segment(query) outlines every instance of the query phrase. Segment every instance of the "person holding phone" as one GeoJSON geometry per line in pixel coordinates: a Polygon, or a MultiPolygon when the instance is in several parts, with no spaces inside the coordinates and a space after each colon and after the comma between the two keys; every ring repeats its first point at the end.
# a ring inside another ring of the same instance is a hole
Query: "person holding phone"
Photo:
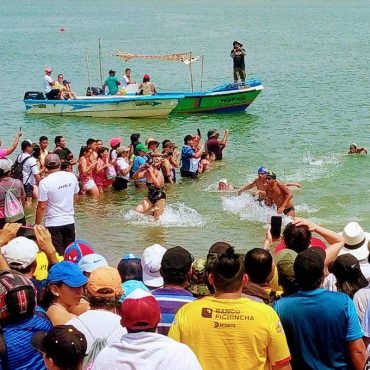
{"type": "Polygon", "coordinates": [[[227,141],[229,134],[229,130],[227,129],[225,130],[223,138],[220,140],[218,140],[220,135],[219,131],[215,129],[210,129],[207,134],[208,139],[205,144],[207,153],[214,153],[215,155],[215,160],[222,160],[222,153],[225,147],[226,147],[227,141]]]}
{"type": "MultiPolygon", "coordinates": [[[[0,148],[0,160],[1,159],[6,157],[13,153],[17,147],[19,143],[20,137],[22,137],[21,126],[20,129],[15,138],[12,144],[9,148],[4,149],[4,148],[0,148]]],[[[0,147],[1,147],[2,143],[1,139],[0,142],[0,147]]]]}

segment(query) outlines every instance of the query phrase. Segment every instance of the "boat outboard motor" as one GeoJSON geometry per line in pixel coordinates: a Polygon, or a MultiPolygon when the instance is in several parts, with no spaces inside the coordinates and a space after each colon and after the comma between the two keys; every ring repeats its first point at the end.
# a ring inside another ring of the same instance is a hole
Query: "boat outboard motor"
{"type": "Polygon", "coordinates": [[[44,100],[46,99],[43,93],[42,92],[32,91],[27,91],[24,96],[24,100],[30,99],[31,100],[44,100]]]}
{"type": "Polygon", "coordinates": [[[86,92],[86,96],[90,96],[103,95],[103,90],[101,88],[97,87],[88,87],[86,92]]]}

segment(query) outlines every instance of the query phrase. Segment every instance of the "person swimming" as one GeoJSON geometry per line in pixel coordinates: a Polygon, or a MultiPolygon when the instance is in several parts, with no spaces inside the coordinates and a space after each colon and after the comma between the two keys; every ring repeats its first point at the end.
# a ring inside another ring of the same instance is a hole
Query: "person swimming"
{"type": "Polygon", "coordinates": [[[227,179],[223,178],[224,179],[220,179],[218,183],[218,190],[221,191],[234,191],[237,189],[231,184],[229,184],[227,179]]]}
{"type": "Polygon", "coordinates": [[[368,153],[368,149],[365,147],[358,147],[356,143],[352,143],[351,145],[350,143],[349,152],[346,154],[366,154],[368,153]]]}

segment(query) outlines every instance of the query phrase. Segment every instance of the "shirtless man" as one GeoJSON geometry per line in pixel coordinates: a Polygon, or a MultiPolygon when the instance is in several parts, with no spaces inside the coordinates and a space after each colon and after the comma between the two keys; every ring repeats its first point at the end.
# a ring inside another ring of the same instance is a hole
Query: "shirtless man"
{"type": "Polygon", "coordinates": [[[357,144],[353,143],[352,143],[349,148],[349,152],[346,154],[366,154],[368,153],[368,149],[365,147],[358,147],[357,144]]]}
{"type": "Polygon", "coordinates": [[[238,195],[241,195],[241,193],[252,188],[257,187],[257,191],[253,193],[253,195],[257,195],[258,193],[259,200],[263,200],[264,198],[264,194],[267,188],[268,183],[267,182],[266,176],[269,172],[267,168],[263,166],[261,166],[258,170],[258,176],[253,182],[246,185],[242,187],[238,190],[238,195]]]}
{"type": "Polygon", "coordinates": [[[270,207],[275,204],[277,208],[277,213],[280,214],[284,213],[285,215],[293,217],[295,216],[295,209],[293,203],[293,196],[286,185],[276,180],[276,176],[274,172],[269,172],[266,177],[267,183],[265,194],[265,201],[266,205],[270,207]]]}

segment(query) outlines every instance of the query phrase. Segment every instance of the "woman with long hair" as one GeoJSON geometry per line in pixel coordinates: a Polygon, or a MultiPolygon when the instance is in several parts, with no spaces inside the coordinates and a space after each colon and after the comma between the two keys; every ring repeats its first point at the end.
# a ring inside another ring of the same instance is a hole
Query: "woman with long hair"
{"type": "Polygon", "coordinates": [[[360,289],[366,287],[369,283],[361,271],[359,261],[352,254],[346,253],[347,254],[340,255],[334,262],[329,265],[329,272],[333,273],[336,279],[336,283],[337,291],[342,292],[346,294],[353,299],[354,294],[360,289]]]}
{"type": "Polygon", "coordinates": [[[142,200],[136,208],[136,212],[144,214],[152,214],[157,221],[161,217],[164,211],[166,204],[166,194],[163,188],[164,184],[164,178],[163,174],[160,169],[162,161],[158,156],[154,158],[150,158],[144,165],[140,166],[133,176],[133,180],[138,180],[144,178],[146,179],[146,184],[148,188],[148,194],[146,198],[142,200]]]}
{"type": "Polygon", "coordinates": [[[86,146],[81,148],[79,162],[78,166],[80,182],[81,182],[81,190],[82,194],[87,194],[93,196],[99,196],[99,190],[94,180],[93,176],[93,172],[97,166],[97,162],[93,156],[93,149],[86,146]]]}
{"type": "Polygon", "coordinates": [[[98,148],[98,156],[96,168],[93,173],[93,177],[96,184],[99,190],[100,195],[105,189],[110,188],[112,184],[116,175],[114,167],[109,159],[109,149],[105,147],[98,148]]]}

